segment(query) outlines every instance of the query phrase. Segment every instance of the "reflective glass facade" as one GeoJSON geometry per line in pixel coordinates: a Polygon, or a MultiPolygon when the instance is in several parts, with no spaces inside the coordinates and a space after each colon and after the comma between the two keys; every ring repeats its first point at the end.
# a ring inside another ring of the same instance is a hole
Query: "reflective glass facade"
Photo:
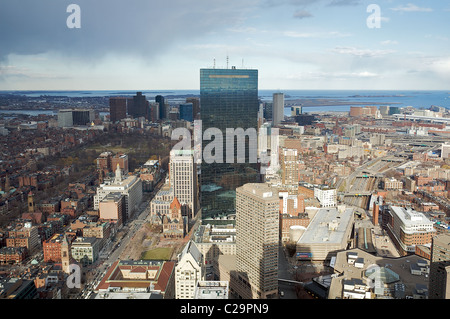
{"type": "MultiPolygon", "coordinates": [[[[223,163],[207,163],[203,157],[201,168],[201,180],[200,199],[203,223],[219,224],[230,223],[230,221],[225,219],[218,220],[217,217],[224,217],[231,214],[235,214],[235,206],[236,188],[248,182],[260,182],[259,165],[249,161],[249,150],[256,152],[257,139],[246,138],[245,147],[245,163],[238,163],[236,159],[237,153],[237,141],[235,137],[234,155],[235,159],[232,164],[226,162],[226,128],[241,128],[245,131],[249,128],[257,129],[257,115],[259,107],[258,94],[258,70],[248,69],[233,69],[200,69],[200,96],[202,128],[202,136],[207,128],[217,128],[222,132],[223,140],[223,163]]],[[[205,154],[205,147],[212,142],[203,138],[202,149],[205,154]]]]}

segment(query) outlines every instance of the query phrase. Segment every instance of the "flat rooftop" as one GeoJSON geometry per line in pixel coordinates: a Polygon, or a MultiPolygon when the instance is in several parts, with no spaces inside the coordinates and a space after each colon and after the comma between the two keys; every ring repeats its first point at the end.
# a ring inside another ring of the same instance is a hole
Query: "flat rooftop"
{"type": "Polygon", "coordinates": [[[330,208],[320,208],[315,215],[306,230],[300,238],[297,244],[311,244],[330,243],[337,244],[341,243],[345,235],[348,225],[352,220],[354,211],[353,208],[346,208],[341,211],[336,208],[330,208]]]}

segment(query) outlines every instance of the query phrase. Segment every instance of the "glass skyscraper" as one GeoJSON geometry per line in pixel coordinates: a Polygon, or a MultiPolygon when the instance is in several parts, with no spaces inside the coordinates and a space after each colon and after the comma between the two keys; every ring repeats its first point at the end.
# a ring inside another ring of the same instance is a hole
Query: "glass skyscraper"
{"type": "Polygon", "coordinates": [[[252,129],[257,130],[257,115],[259,107],[258,92],[258,70],[252,69],[237,69],[233,67],[229,69],[200,69],[200,96],[202,128],[202,151],[205,156],[205,147],[214,142],[214,136],[211,141],[205,140],[204,132],[209,128],[217,128],[222,132],[223,144],[223,161],[218,160],[211,163],[205,162],[204,155],[201,166],[201,180],[200,199],[203,223],[220,224],[234,223],[235,209],[236,188],[248,183],[260,182],[259,166],[250,155],[254,151],[256,155],[257,138],[246,137],[245,144],[245,163],[237,163],[237,138],[234,136],[234,160],[231,164],[227,159],[226,134],[227,129],[241,128],[245,131],[252,129]]]}

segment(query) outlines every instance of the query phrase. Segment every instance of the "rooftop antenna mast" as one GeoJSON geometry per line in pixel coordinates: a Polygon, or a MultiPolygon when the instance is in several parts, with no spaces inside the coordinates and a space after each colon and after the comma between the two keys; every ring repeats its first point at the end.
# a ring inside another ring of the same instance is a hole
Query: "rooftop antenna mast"
{"type": "Polygon", "coordinates": [[[242,57],[242,69],[244,69],[244,59],[242,57]]]}
{"type": "Polygon", "coordinates": [[[226,60],[227,68],[228,70],[229,60],[229,56],[227,55],[226,60]]]}
{"type": "Polygon", "coordinates": [[[213,60],[214,60],[213,69],[215,69],[216,63],[215,57],[213,60]]]}

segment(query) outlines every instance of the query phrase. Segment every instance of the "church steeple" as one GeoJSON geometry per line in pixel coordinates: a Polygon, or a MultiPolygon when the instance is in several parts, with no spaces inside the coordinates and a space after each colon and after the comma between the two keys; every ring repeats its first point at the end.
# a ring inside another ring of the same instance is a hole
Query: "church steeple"
{"type": "Polygon", "coordinates": [[[31,214],[32,213],[35,211],[35,206],[33,193],[30,191],[28,194],[28,210],[31,214]]]}
{"type": "Polygon", "coordinates": [[[62,269],[65,273],[70,274],[70,259],[69,244],[66,236],[64,233],[63,239],[61,245],[61,253],[62,269]]]}

